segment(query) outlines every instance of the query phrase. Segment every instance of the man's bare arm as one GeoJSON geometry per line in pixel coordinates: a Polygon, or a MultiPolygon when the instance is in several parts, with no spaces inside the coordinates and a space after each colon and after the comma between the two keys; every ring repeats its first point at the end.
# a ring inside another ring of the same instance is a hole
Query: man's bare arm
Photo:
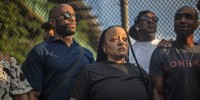
{"type": "Polygon", "coordinates": [[[152,80],[153,90],[153,100],[164,100],[164,80],[163,76],[150,76],[151,82],[152,80]]]}
{"type": "Polygon", "coordinates": [[[28,94],[29,100],[39,100],[40,92],[32,91],[31,90],[28,94]]]}

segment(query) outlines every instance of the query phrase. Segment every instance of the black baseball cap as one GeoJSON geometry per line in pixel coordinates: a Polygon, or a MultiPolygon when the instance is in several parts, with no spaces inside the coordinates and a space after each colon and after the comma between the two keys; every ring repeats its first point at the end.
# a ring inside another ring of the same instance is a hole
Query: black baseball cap
{"type": "Polygon", "coordinates": [[[41,27],[41,28],[45,30],[49,30],[53,28],[54,27],[50,24],[52,23],[46,22],[42,24],[41,27]]]}

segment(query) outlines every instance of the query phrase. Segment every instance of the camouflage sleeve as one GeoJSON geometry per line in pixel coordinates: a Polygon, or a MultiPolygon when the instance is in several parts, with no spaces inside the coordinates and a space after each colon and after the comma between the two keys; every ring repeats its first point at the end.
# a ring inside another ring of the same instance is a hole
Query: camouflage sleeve
{"type": "Polygon", "coordinates": [[[12,94],[14,95],[26,93],[32,90],[32,88],[26,79],[24,75],[21,70],[21,66],[18,66],[17,63],[16,59],[13,57],[11,57],[10,73],[11,75],[11,81],[10,86],[11,84],[10,89],[12,94]]]}
{"type": "Polygon", "coordinates": [[[5,58],[1,60],[0,63],[0,100],[10,100],[9,90],[10,86],[9,83],[10,85],[10,77],[8,77],[8,74],[4,71],[6,71],[6,67],[9,67],[9,65],[5,58]]]}

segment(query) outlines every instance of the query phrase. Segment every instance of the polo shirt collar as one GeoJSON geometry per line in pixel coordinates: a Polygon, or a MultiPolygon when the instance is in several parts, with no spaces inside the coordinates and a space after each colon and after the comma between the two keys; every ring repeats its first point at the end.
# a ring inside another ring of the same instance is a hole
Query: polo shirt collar
{"type": "MultiPolygon", "coordinates": [[[[53,39],[53,43],[59,43],[65,45],[66,45],[64,41],[63,43],[63,40],[59,39],[55,39],[54,41],[53,39]]],[[[73,40],[73,44],[72,42],[71,46],[78,45],[79,47],[79,45],[75,40],[74,38],[73,40]]]]}

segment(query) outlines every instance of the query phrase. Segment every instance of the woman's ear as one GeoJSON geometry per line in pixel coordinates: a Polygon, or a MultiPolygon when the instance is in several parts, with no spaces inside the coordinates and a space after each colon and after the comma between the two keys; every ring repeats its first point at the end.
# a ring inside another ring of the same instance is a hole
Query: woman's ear
{"type": "Polygon", "coordinates": [[[107,54],[107,51],[105,43],[102,48],[105,54],[107,54]]]}

